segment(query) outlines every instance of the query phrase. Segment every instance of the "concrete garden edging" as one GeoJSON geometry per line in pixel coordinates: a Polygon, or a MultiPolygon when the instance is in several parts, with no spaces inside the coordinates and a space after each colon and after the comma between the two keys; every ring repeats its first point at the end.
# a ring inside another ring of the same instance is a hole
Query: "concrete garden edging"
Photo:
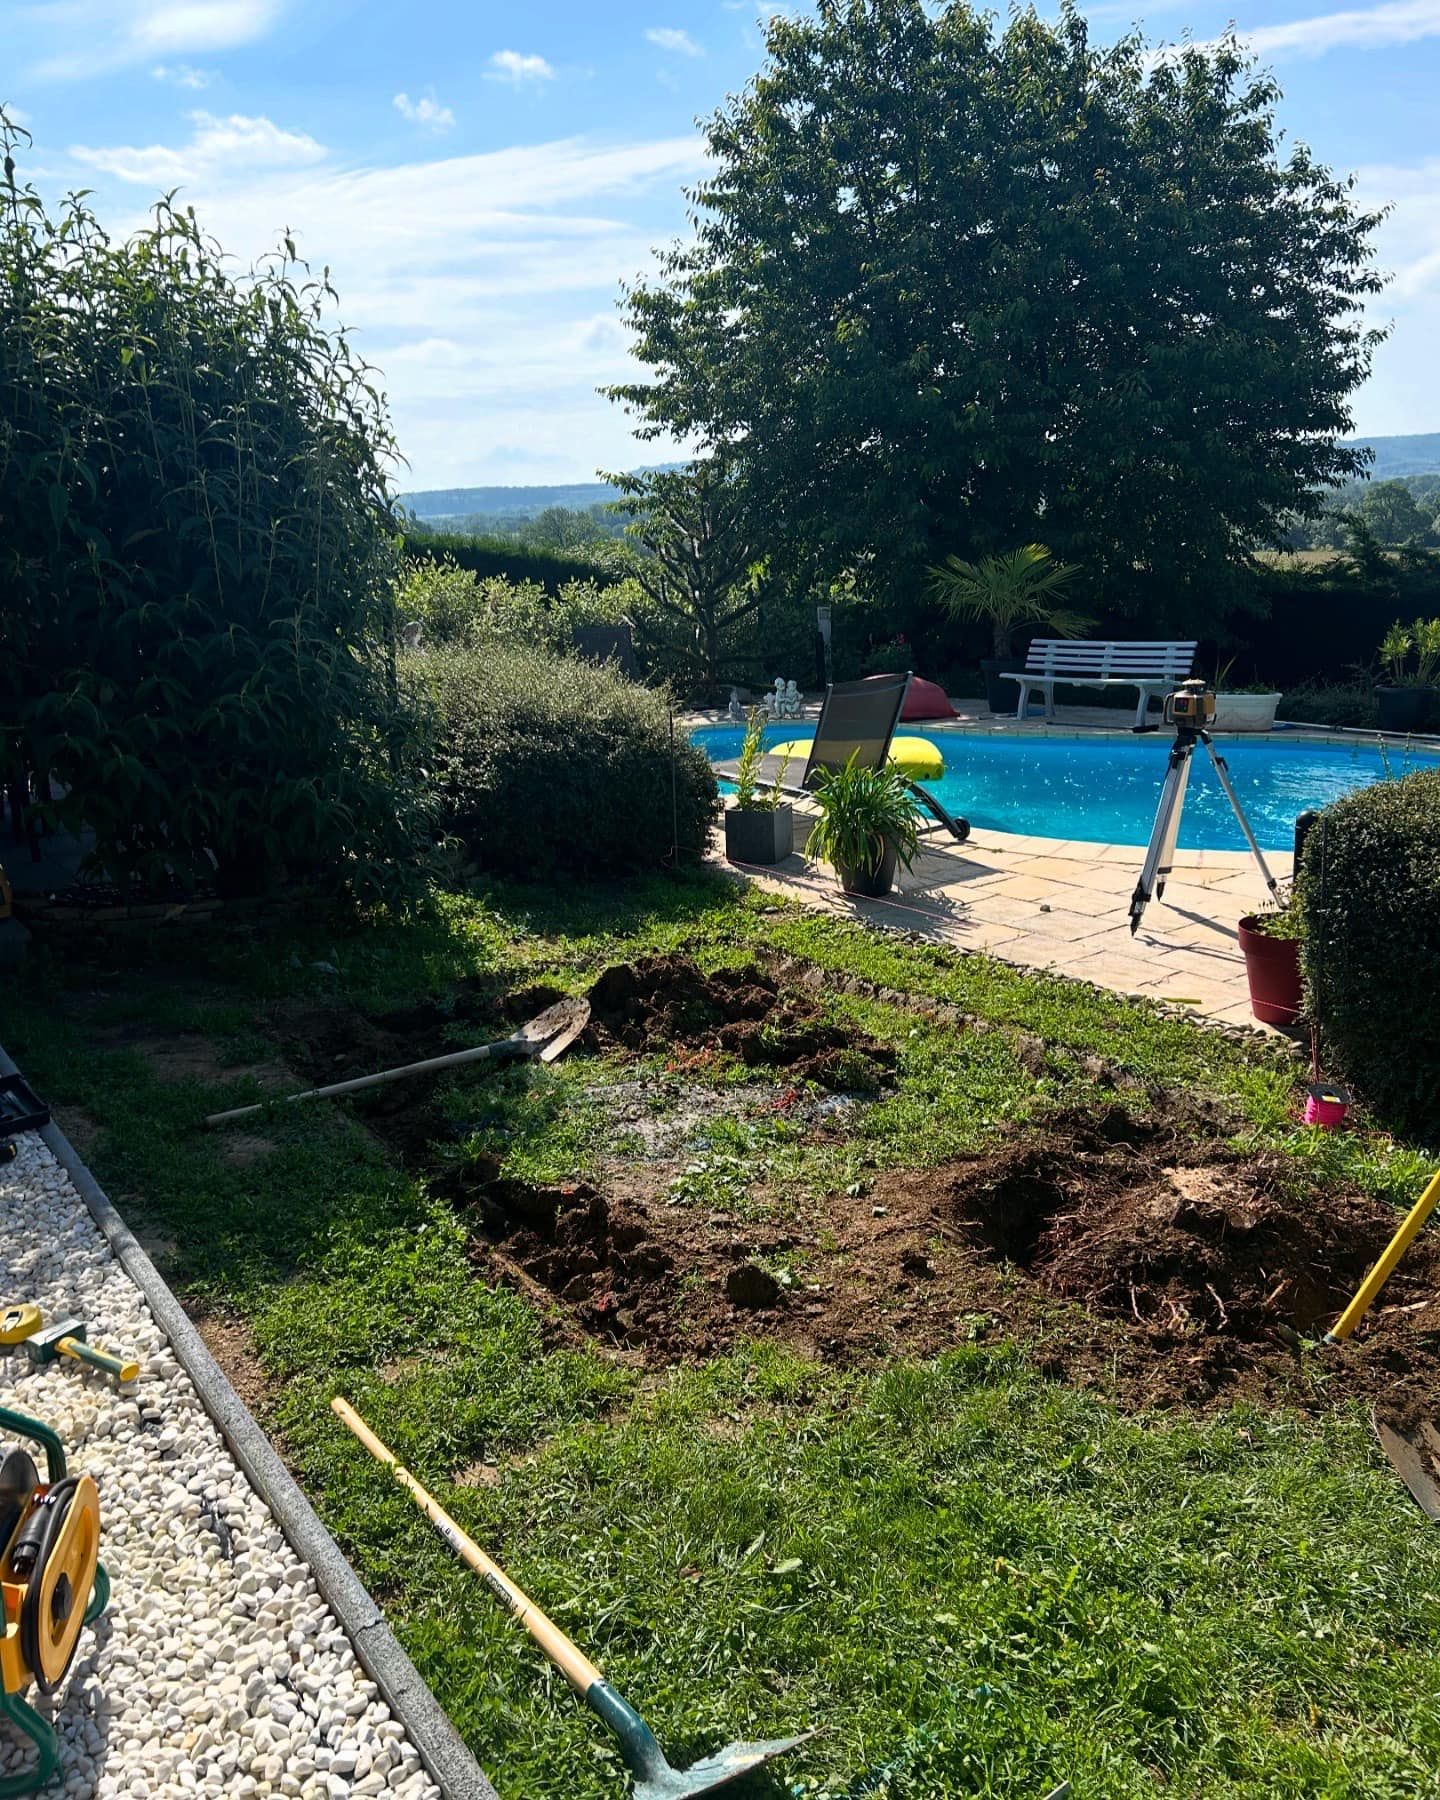
{"type": "MultiPolygon", "coordinates": [[[[186,1313],[65,1134],[52,1122],[37,1134],[69,1178],[120,1265],[139,1290],[235,1460],[271,1513],[296,1554],[308,1565],[319,1590],[354,1646],[355,1654],[410,1737],[429,1775],[449,1800],[498,1800],[495,1790],[393,1634],[381,1612],[211,1354],[186,1313]]],[[[0,1075],[20,1072],[0,1046],[0,1075]]]]}

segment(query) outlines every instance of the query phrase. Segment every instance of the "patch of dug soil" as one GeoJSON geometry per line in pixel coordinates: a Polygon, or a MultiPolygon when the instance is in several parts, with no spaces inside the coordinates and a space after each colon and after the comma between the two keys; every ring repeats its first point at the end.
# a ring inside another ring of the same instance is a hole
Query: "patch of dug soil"
{"type": "Polygon", "coordinates": [[[614,966],[599,977],[588,993],[593,1017],[586,1039],[596,1048],[615,1046],[634,1051],[660,1051],[678,1045],[733,1055],[749,1067],[784,1068],[790,1075],[837,1091],[877,1087],[894,1073],[895,1050],[849,1027],[827,1022],[815,1000],[797,990],[782,990],[775,978],[760,969],[720,970],[707,977],[692,960],[674,954],[614,966]]]}
{"type": "Polygon", "coordinates": [[[663,1202],[652,1186],[614,1174],[603,1192],[584,1184],[536,1191],[493,1179],[472,1206],[475,1262],[558,1309],[555,1329],[564,1337],[590,1333],[655,1364],[711,1356],[749,1335],[780,1336],[806,1353],[843,1364],[898,1353],[926,1356],[977,1338],[1013,1338],[1030,1345],[1046,1372],[1136,1406],[1202,1406],[1240,1399],[1314,1407],[1361,1395],[1402,1423],[1440,1410],[1434,1353],[1440,1348],[1439,1255],[1423,1239],[1397,1273],[1370,1322],[1345,1350],[1298,1355],[1294,1333],[1318,1335],[1348,1299],[1396,1223],[1390,1210],[1359,1195],[1304,1194],[1281,1159],[1252,1158],[1116,1106],[1097,1118],[1058,1118],[984,1157],[880,1177],[866,1195],[832,1194],[794,1225],[769,1227],[663,1202]]]}

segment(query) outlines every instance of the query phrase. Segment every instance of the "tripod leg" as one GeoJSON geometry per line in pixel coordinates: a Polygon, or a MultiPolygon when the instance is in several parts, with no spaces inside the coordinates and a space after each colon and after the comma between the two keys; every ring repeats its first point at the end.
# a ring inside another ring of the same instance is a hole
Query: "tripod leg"
{"type": "Polygon", "coordinates": [[[1130,928],[1132,936],[1137,930],[1146,905],[1157,892],[1163,892],[1164,880],[1172,867],[1193,745],[1177,743],[1172,749],[1141,874],[1130,903],[1130,928]]]}
{"type": "Polygon", "coordinates": [[[1229,777],[1228,765],[1207,734],[1201,732],[1201,737],[1220,783],[1272,899],[1279,900],[1279,884],[1268,865],[1229,777]]]}

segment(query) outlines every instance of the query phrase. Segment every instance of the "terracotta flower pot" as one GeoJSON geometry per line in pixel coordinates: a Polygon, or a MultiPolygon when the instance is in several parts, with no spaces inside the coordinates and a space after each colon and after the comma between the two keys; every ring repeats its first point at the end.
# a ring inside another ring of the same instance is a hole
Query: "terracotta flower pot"
{"type": "Polygon", "coordinates": [[[1255,929],[1258,921],[1252,914],[1239,922],[1238,935],[1245,961],[1253,1015],[1262,1022],[1280,1026],[1294,1024],[1300,1016],[1303,997],[1297,940],[1272,937],[1255,929]]]}

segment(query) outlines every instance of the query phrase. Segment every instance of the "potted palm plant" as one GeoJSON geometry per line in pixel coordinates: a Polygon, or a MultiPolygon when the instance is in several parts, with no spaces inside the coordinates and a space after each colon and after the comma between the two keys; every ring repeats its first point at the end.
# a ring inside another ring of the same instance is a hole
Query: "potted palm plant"
{"type": "Polygon", "coordinates": [[[973,564],[953,555],[930,570],[932,593],[955,617],[987,621],[992,631],[993,655],[981,661],[990,711],[995,714],[1013,713],[1019,701],[1017,684],[999,679],[1002,673],[1014,667],[1014,636],[1024,626],[1040,627],[1060,637],[1075,637],[1091,627],[1093,621],[1056,603],[1078,572],[1076,566],[1057,561],[1048,547],[1033,543],[1008,553],[988,556],[973,564]]]}
{"type": "Polygon", "coordinates": [[[747,726],[737,767],[734,799],[724,814],[725,847],[727,859],[736,863],[768,866],[780,863],[793,852],[793,806],[783,801],[781,787],[789,757],[782,760],[774,783],[763,790],[758,785],[759,764],[763,755],[763,734],[766,720],[761,708],[753,707],[747,715],[747,726]]]}
{"type": "Polygon", "coordinates": [[[903,775],[890,764],[877,769],[858,766],[854,755],[844,767],[824,775],[813,792],[821,814],[811,829],[806,846],[807,854],[834,865],[845,893],[881,899],[891,891],[898,865],[908,870],[918,849],[917,810],[903,775]]]}
{"type": "Polygon", "coordinates": [[[1440,619],[1419,620],[1408,626],[1395,622],[1378,646],[1383,678],[1375,687],[1381,730],[1401,733],[1422,730],[1431,722],[1439,693],[1436,683],[1440,673],[1440,619]]]}

